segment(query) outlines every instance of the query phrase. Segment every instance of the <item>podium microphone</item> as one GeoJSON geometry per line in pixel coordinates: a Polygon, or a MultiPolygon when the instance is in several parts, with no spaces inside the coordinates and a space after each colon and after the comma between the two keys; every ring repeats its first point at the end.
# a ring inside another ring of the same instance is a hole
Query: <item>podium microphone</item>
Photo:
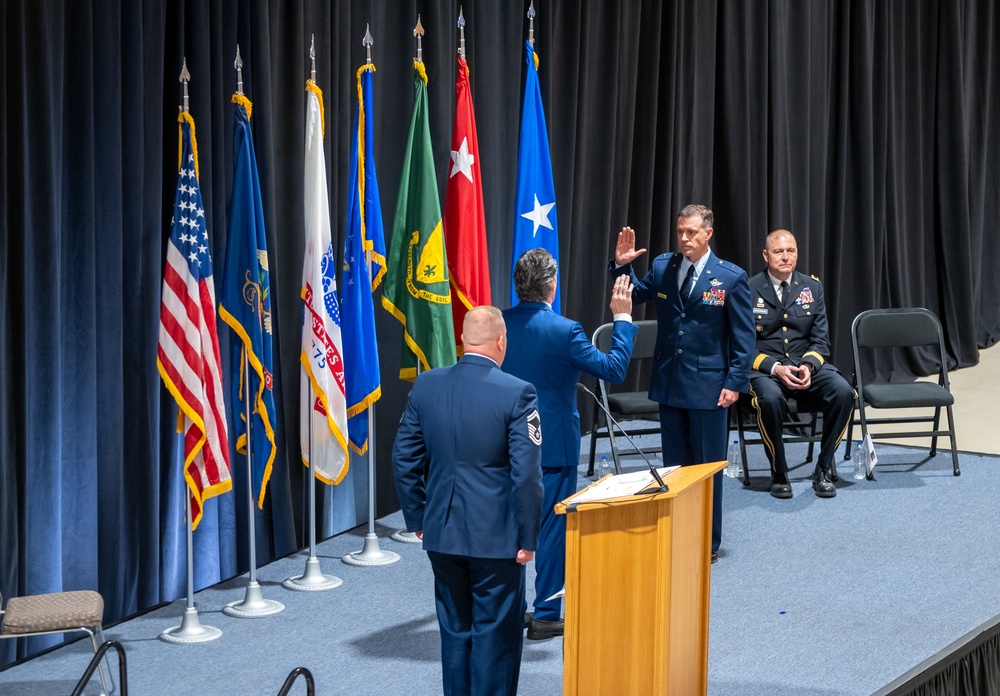
{"type": "MultiPolygon", "coordinates": [[[[645,455],[632,438],[616,419],[612,416],[610,412],[596,395],[583,384],[578,382],[576,385],[577,390],[584,392],[590,396],[605,415],[610,423],[617,427],[620,432],[635,449],[639,455],[648,466],[649,470],[659,487],[659,489],[653,489],[645,488],[637,492],[635,495],[662,492],[669,492],[669,488],[660,475],[656,468],[645,455]]],[[[609,434],[613,435],[609,425],[609,434]]]]}

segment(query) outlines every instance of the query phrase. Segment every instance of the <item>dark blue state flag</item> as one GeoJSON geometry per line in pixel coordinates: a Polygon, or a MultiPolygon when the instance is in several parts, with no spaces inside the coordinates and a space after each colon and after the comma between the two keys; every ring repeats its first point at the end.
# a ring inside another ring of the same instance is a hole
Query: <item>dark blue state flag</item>
{"type": "Polygon", "coordinates": [[[224,277],[220,294],[220,316],[239,338],[232,341],[231,390],[238,452],[252,456],[252,486],[257,495],[258,506],[262,507],[275,455],[274,433],[275,417],[272,368],[272,327],[268,262],[260,187],[250,124],[251,102],[243,95],[234,95],[235,112],[233,193],[231,201],[224,277]],[[246,392],[250,395],[250,424],[246,420],[246,392]],[[251,447],[247,450],[248,424],[251,447]]]}
{"type": "MultiPolygon", "coordinates": [[[[518,302],[513,280],[514,267],[524,251],[539,247],[545,248],[558,263],[559,256],[557,219],[555,204],[555,195],[548,137],[537,72],[537,57],[530,42],[526,42],[526,57],[527,65],[519,143],[516,191],[514,232],[510,292],[512,306],[518,302]]],[[[553,311],[560,312],[560,292],[558,286],[552,306],[553,311]]]]}
{"type": "Polygon", "coordinates": [[[368,450],[368,408],[380,398],[381,394],[378,348],[375,330],[373,293],[385,274],[385,248],[382,213],[376,174],[373,141],[372,83],[373,65],[368,64],[358,69],[357,78],[359,100],[352,133],[345,249],[341,289],[342,303],[341,310],[349,439],[351,448],[362,455],[368,450]]]}

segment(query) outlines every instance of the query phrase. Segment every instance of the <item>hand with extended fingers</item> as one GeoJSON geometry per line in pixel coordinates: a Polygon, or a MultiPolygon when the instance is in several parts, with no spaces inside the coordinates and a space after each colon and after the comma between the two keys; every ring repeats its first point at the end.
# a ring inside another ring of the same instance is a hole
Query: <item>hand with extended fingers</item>
{"type": "Polygon", "coordinates": [[[633,228],[625,226],[619,233],[615,251],[615,260],[618,266],[622,266],[630,263],[636,258],[646,252],[646,248],[635,250],[635,233],[633,228]]]}

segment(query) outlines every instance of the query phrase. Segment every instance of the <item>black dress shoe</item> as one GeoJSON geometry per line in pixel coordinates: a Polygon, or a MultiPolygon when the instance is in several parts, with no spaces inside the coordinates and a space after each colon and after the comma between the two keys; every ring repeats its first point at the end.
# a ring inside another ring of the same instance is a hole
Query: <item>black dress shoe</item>
{"type": "Polygon", "coordinates": [[[789,499],[793,497],[792,489],[789,483],[780,483],[772,482],[770,486],[770,496],[781,499],[789,499]]]}
{"type": "Polygon", "coordinates": [[[819,468],[816,472],[812,486],[817,496],[823,498],[831,498],[836,496],[836,488],[830,480],[829,474],[825,469],[819,468]]]}
{"type": "Polygon", "coordinates": [[[711,551],[711,563],[714,563],[713,564],[717,562],[719,558],[718,553],[717,551],[713,551],[712,553],[711,551]]]}
{"type": "Polygon", "coordinates": [[[529,611],[525,611],[523,618],[523,627],[526,628],[530,625],[529,624],[533,617],[533,612],[529,611]]]}
{"type": "Polygon", "coordinates": [[[561,636],[564,634],[564,620],[560,619],[548,621],[531,618],[529,622],[526,638],[530,640],[541,640],[561,636]]]}

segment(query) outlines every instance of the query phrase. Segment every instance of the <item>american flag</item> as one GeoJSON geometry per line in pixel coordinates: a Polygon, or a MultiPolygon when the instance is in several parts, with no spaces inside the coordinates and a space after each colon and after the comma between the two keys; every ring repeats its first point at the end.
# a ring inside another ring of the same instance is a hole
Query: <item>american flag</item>
{"type": "Polygon", "coordinates": [[[221,377],[213,276],[207,226],[198,180],[194,121],[189,114],[181,113],[180,118],[181,158],[170,237],[167,248],[162,297],[157,365],[165,385],[178,403],[178,431],[184,434],[184,474],[190,493],[190,510],[193,528],[201,521],[203,501],[231,489],[228,436],[221,377]]]}

